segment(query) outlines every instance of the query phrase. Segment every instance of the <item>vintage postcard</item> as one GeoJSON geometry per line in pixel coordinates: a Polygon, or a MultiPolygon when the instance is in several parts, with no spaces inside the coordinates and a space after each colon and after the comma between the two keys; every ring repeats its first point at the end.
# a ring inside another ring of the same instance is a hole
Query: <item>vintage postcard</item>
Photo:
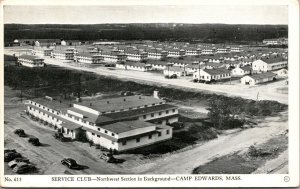
{"type": "Polygon", "coordinates": [[[146,0],[84,1],[41,1],[1,0],[1,12],[1,74],[1,187],[294,187],[299,185],[299,3],[295,0],[239,1],[235,0],[191,1],[146,0]]]}

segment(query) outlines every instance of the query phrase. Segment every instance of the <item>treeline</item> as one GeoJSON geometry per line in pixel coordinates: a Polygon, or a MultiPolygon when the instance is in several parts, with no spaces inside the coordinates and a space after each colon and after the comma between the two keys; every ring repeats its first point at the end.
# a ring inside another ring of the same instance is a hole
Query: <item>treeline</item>
{"type": "Polygon", "coordinates": [[[5,42],[10,42],[16,39],[51,39],[55,38],[69,40],[79,40],[84,41],[104,39],[105,40],[155,40],[164,41],[168,40],[173,41],[177,40],[180,41],[187,41],[191,42],[196,41],[214,43],[238,42],[239,43],[260,42],[264,39],[271,38],[287,37],[288,33],[288,29],[287,25],[237,25],[215,24],[178,24],[174,27],[173,24],[106,24],[84,25],[57,25],[53,24],[37,25],[5,24],[4,29],[5,42]]]}
{"type": "Polygon", "coordinates": [[[287,105],[282,104],[275,101],[258,101],[240,98],[241,97],[230,97],[221,95],[202,92],[195,92],[182,89],[169,88],[137,83],[130,81],[124,81],[108,77],[96,75],[94,73],[86,72],[81,72],[59,68],[28,68],[9,65],[4,67],[4,84],[18,90],[22,87],[30,92],[35,88],[36,93],[33,97],[49,95],[54,96],[62,96],[66,98],[68,96],[72,93],[76,94],[79,90],[81,95],[85,95],[89,96],[99,92],[111,92],[130,91],[146,95],[152,95],[155,89],[159,90],[161,96],[173,100],[181,100],[196,99],[209,102],[212,111],[220,111],[212,108],[218,107],[226,107],[226,109],[222,108],[225,116],[234,115],[241,115],[241,114],[253,116],[267,116],[287,109],[287,105]]]}

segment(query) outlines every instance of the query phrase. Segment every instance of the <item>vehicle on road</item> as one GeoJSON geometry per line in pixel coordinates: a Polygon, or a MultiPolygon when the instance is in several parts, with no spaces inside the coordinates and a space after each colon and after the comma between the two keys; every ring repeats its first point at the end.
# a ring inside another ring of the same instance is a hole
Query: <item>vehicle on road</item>
{"type": "Polygon", "coordinates": [[[16,150],[14,149],[12,149],[4,148],[4,154],[8,153],[9,152],[15,152],[16,154],[16,150]]]}
{"type": "Polygon", "coordinates": [[[25,163],[30,163],[29,160],[29,159],[22,157],[18,157],[8,163],[8,165],[10,168],[14,168],[17,164],[22,162],[25,163]]]}
{"type": "Polygon", "coordinates": [[[74,159],[70,158],[63,158],[65,159],[61,160],[61,163],[71,169],[78,169],[80,167],[74,159]]]}
{"type": "Polygon", "coordinates": [[[29,138],[28,142],[35,146],[38,146],[42,144],[40,143],[38,138],[34,137],[30,137],[32,138],[29,138]]]}
{"type": "Polygon", "coordinates": [[[109,163],[118,163],[118,159],[117,159],[110,153],[104,153],[100,155],[100,159],[102,159],[109,163]]]}
{"type": "Polygon", "coordinates": [[[7,162],[14,160],[16,158],[21,157],[23,156],[19,153],[15,152],[8,152],[4,154],[4,161],[7,162]]]}
{"type": "Polygon", "coordinates": [[[17,129],[13,132],[16,134],[20,137],[25,137],[28,135],[26,135],[24,130],[22,129],[17,129]]]}
{"type": "Polygon", "coordinates": [[[35,168],[35,166],[29,163],[21,162],[19,163],[14,167],[12,171],[16,173],[20,173],[18,174],[32,172],[35,168]]]}

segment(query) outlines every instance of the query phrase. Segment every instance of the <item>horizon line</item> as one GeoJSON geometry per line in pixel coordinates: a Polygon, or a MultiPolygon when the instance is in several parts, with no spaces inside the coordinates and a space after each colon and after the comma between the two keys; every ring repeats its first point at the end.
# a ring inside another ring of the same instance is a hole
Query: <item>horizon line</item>
{"type": "Polygon", "coordinates": [[[282,25],[287,26],[290,24],[256,24],[232,23],[191,23],[169,22],[133,22],[123,23],[119,23],[115,22],[117,23],[74,23],[76,24],[68,23],[4,23],[4,25],[7,24],[14,24],[31,25],[96,25],[113,24],[118,24],[122,25],[131,24],[190,24],[195,25],[208,24],[225,25],[273,25],[271,26],[282,25]]]}

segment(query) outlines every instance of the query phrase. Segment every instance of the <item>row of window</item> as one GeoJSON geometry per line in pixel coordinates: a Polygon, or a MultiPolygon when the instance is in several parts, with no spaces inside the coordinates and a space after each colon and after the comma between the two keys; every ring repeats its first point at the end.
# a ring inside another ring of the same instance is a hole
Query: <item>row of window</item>
{"type": "Polygon", "coordinates": [[[50,115],[35,109],[31,107],[29,107],[29,110],[36,111],[40,114],[42,113],[42,115],[46,116],[47,114],[47,118],[48,117],[55,121],[58,121],[58,119],[54,117],[50,116],[50,115]]]}
{"type": "Polygon", "coordinates": [[[60,114],[56,111],[50,109],[42,105],[38,104],[35,102],[31,101],[30,104],[37,106],[40,108],[41,108],[54,114],[55,114],[59,115],[60,114]]]}
{"type": "MultiPolygon", "coordinates": [[[[150,116],[153,117],[156,115],[153,113],[151,113],[150,116]]],[[[146,119],[147,117],[147,115],[143,115],[143,119],[146,119]]],[[[174,113],[176,112],[176,109],[172,109],[174,110],[170,110],[171,111],[174,113]]],[[[158,112],[158,115],[161,116],[163,112],[158,112]]],[[[167,111],[164,112],[167,114],[169,114],[169,110],[165,110],[167,111]]]]}

